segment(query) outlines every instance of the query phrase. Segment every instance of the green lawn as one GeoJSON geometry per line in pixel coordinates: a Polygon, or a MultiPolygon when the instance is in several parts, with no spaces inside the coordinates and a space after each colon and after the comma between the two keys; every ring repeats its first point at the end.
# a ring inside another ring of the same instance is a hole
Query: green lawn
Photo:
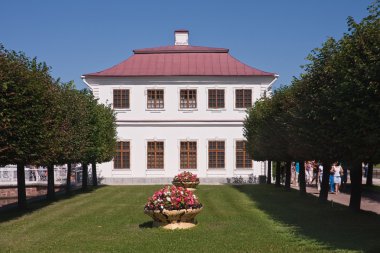
{"type": "Polygon", "coordinates": [[[204,206],[204,210],[198,217],[199,225],[193,229],[169,231],[158,228],[151,228],[150,218],[142,213],[146,199],[160,186],[134,186],[102,187],[88,193],[81,194],[49,204],[45,203],[37,203],[31,206],[32,210],[26,213],[14,212],[0,213],[0,252],[329,252],[333,251],[340,252],[354,251],[371,252],[380,252],[380,215],[366,212],[354,213],[345,207],[334,204],[320,205],[314,197],[300,197],[297,191],[286,192],[273,186],[261,185],[225,186],[201,186],[197,192],[204,206]]]}

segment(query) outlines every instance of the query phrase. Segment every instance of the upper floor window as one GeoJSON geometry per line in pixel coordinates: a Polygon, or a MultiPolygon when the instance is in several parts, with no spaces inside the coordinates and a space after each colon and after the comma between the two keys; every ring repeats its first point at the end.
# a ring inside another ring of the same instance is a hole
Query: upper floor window
{"type": "Polygon", "coordinates": [[[180,108],[185,109],[197,108],[197,90],[195,89],[181,89],[180,92],[180,108]]]}
{"type": "Polygon", "coordinates": [[[225,106],[225,93],[224,89],[209,89],[208,92],[208,107],[213,109],[217,109],[224,108],[225,106]]]}
{"type": "Polygon", "coordinates": [[[197,167],[197,143],[194,141],[181,141],[180,144],[180,168],[183,169],[196,169],[197,167]]]}
{"type": "Polygon", "coordinates": [[[150,109],[160,109],[164,108],[164,90],[162,89],[151,89],[147,90],[147,108],[150,109]]]}
{"type": "Polygon", "coordinates": [[[162,141],[149,141],[147,144],[147,169],[164,169],[164,142],[162,141]]]}
{"type": "Polygon", "coordinates": [[[236,168],[252,168],[252,159],[250,155],[247,150],[247,142],[245,141],[236,141],[236,168]]]}
{"type": "Polygon", "coordinates": [[[208,144],[208,167],[211,168],[225,168],[225,142],[223,141],[209,141],[208,144]]]}
{"type": "Polygon", "coordinates": [[[125,109],[130,107],[130,97],[129,90],[127,89],[114,89],[113,92],[113,108],[118,109],[125,109]]]}
{"type": "Polygon", "coordinates": [[[252,107],[252,90],[250,89],[236,89],[235,92],[235,107],[238,108],[247,108],[252,107]]]}
{"type": "Polygon", "coordinates": [[[130,167],[130,142],[126,141],[118,141],[116,145],[116,153],[114,157],[114,169],[129,169],[130,167]]]}

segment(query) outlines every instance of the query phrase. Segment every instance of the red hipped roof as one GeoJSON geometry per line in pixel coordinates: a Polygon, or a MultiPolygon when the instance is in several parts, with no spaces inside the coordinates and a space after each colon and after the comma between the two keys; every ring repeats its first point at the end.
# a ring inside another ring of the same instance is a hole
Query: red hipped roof
{"type": "Polygon", "coordinates": [[[98,72],[86,74],[83,76],[114,77],[154,76],[275,76],[275,73],[265,72],[249,66],[239,61],[230,55],[228,49],[222,48],[217,48],[193,46],[177,46],[168,46],[133,50],[134,54],[126,60],[110,68],[98,72]]]}

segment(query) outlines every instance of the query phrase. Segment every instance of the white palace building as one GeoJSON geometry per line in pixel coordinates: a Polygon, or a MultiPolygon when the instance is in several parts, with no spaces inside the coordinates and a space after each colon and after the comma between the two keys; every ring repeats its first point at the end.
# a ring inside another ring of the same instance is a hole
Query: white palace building
{"type": "Polygon", "coordinates": [[[83,75],[82,79],[91,90],[100,103],[111,104],[117,115],[117,133],[118,137],[117,152],[113,161],[98,165],[103,184],[117,184],[170,183],[173,176],[184,170],[196,173],[203,183],[211,183],[226,182],[227,178],[252,175],[265,175],[266,163],[253,161],[246,151],[243,133],[243,124],[247,108],[252,106],[255,100],[271,91],[272,84],[277,80],[278,75],[253,68],[239,61],[230,55],[228,49],[197,46],[189,46],[189,34],[188,30],[176,30],[175,35],[175,45],[133,50],[133,55],[126,60],[110,68],[97,72],[83,75]]]}

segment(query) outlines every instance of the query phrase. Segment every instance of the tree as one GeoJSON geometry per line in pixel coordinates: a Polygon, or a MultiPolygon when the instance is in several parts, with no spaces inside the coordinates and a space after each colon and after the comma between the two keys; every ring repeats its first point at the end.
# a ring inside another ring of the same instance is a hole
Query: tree
{"type": "Polygon", "coordinates": [[[64,115],[61,129],[62,135],[61,144],[63,151],[59,160],[63,163],[67,163],[66,192],[69,195],[71,188],[71,176],[72,170],[71,165],[74,163],[78,163],[82,162],[82,158],[87,154],[85,152],[90,144],[88,137],[90,135],[87,122],[92,113],[87,110],[87,97],[86,93],[75,89],[75,86],[73,82],[61,84],[61,103],[64,109],[60,112],[64,115]]]}
{"type": "Polygon", "coordinates": [[[106,162],[112,160],[115,153],[116,143],[116,138],[117,134],[116,131],[115,114],[109,105],[98,104],[96,99],[87,91],[82,91],[86,99],[86,110],[88,113],[86,120],[86,137],[89,142],[87,147],[86,147],[82,161],[83,173],[82,188],[84,191],[87,187],[88,171],[88,164],[91,163],[92,167],[92,172],[93,186],[97,185],[97,181],[96,163],[106,162]]]}
{"type": "Polygon", "coordinates": [[[92,166],[92,174],[93,186],[97,186],[98,183],[96,167],[96,163],[107,162],[113,159],[115,153],[116,143],[116,137],[117,135],[116,130],[115,115],[111,107],[101,104],[97,104],[94,108],[93,120],[94,118],[94,126],[92,135],[92,153],[90,159],[92,166]]]}
{"type": "Polygon", "coordinates": [[[327,200],[328,177],[330,165],[333,161],[344,161],[351,169],[351,176],[352,188],[350,203],[350,207],[356,210],[360,209],[361,185],[361,161],[376,162],[380,160],[380,117],[373,117],[380,114],[380,30],[379,11],[380,1],[378,0],[369,7],[369,16],[363,19],[360,23],[356,23],[352,18],[348,18],[348,32],[338,41],[330,38],[319,48],[312,51],[308,57],[309,63],[305,65],[304,72],[299,78],[295,78],[289,87],[281,89],[271,97],[255,103],[255,107],[251,109],[245,123],[245,135],[249,143],[250,150],[261,160],[272,159],[287,161],[292,158],[299,160],[316,160],[323,161],[324,169],[324,176],[320,198],[322,202],[327,200]]]}
{"type": "Polygon", "coordinates": [[[49,72],[50,68],[44,63],[38,62],[36,58],[32,59],[28,58],[24,53],[6,50],[0,43],[0,102],[1,106],[0,113],[1,118],[0,125],[0,164],[17,164],[18,198],[18,206],[21,208],[26,208],[25,177],[24,166],[27,164],[33,164],[41,158],[42,150],[45,148],[43,144],[47,136],[43,126],[48,123],[45,112],[49,109],[50,105],[49,100],[51,85],[54,81],[49,72]]]}
{"type": "Polygon", "coordinates": [[[267,184],[271,184],[272,176],[272,169],[271,171],[272,167],[272,163],[269,159],[268,163],[267,174],[267,184]]]}

